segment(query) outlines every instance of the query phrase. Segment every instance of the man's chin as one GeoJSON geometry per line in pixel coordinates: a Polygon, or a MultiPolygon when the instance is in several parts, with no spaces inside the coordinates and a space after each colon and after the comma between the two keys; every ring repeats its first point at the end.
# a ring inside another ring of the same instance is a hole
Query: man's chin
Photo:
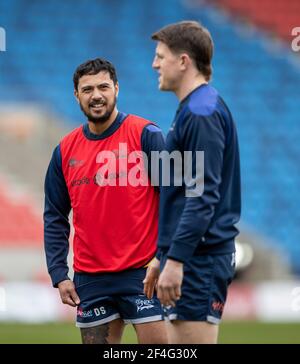
{"type": "Polygon", "coordinates": [[[111,106],[111,107],[108,105],[100,110],[94,110],[89,107],[88,108],[84,108],[80,102],[80,107],[82,111],[89,121],[96,124],[102,123],[102,124],[109,120],[114,110],[114,108],[116,104],[116,99],[115,101],[111,106]]]}
{"type": "Polygon", "coordinates": [[[99,119],[101,120],[105,115],[105,113],[103,112],[93,112],[93,111],[89,113],[90,117],[95,120],[99,119]]]}
{"type": "Polygon", "coordinates": [[[171,90],[167,87],[165,86],[167,85],[159,84],[159,90],[162,91],[168,91],[171,90]]]}
{"type": "Polygon", "coordinates": [[[110,118],[111,114],[112,113],[104,113],[100,114],[96,113],[90,113],[90,114],[86,116],[88,116],[88,120],[93,123],[96,124],[104,123],[110,118]]]}
{"type": "Polygon", "coordinates": [[[109,118],[110,117],[95,117],[91,116],[87,119],[91,122],[95,124],[99,124],[103,123],[102,124],[106,122],[109,118]]]}

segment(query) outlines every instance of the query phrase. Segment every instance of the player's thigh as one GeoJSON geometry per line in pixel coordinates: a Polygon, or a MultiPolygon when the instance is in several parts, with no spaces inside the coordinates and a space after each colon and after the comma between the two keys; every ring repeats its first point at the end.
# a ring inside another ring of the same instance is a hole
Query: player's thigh
{"type": "MultiPolygon", "coordinates": [[[[234,270],[234,266],[232,263],[232,254],[226,254],[222,255],[215,255],[195,256],[184,266],[184,275],[182,287],[182,295],[179,301],[176,302],[176,307],[165,307],[164,312],[168,319],[172,321],[205,322],[209,324],[219,324],[221,320],[222,315],[227,296],[228,286],[233,278],[234,270]]],[[[214,328],[209,331],[217,331],[214,328]]]]}
{"type": "Polygon", "coordinates": [[[137,334],[138,342],[143,344],[150,343],[154,344],[167,343],[167,337],[165,325],[162,315],[163,311],[161,305],[156,295],[149,299],[141,292],[139,294],[133,295],[119,296],[117,300],[118,307],[118,311],[126,324],[132,324],[134,327],[137,334]]]}
{"type": "Polygon", "coordinates": [[[82,341],[85,343],[92,343],[119,342],[124,328],[123,320],[120,319],[120,315],[116,306],[114,296],[103,295],[103,286],[100,275],[96,276],[87,274],[74,274],[74,282],[76,290],[80,298],[80,303],[77,307],[76,325],[81,331],[82,341]]]}
{"type": "Polygon", "coordinates": [[[123,320],[119,319],[114,320],[104,324],[91,327],[80,328],[82,340],[82,344],[120,344],[125,325],[124,324],[123,320]]]}
{"type": "Polygon", "coordinates": [[[138,343],[141,344],[167,344],[168,342],[167,332],[166,327],[165,321],[157,321],[153,322],[149,322],[147,323],[135,324],[133,325],[135,329],[137,335],[138,343]]]}
{"type": "Polygon", "coordinates": [[[167,323],[167,329],[168,339],[170,344],[216,344],[218,337],[218,325],[212,324],[207,322],[189,321],[185,321],[175,320],[167,323]]]}

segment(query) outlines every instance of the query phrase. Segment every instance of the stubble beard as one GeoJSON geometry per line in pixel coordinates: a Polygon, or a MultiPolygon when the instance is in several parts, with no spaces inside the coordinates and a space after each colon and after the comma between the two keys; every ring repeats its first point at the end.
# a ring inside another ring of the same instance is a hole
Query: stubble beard
{"type": "Polygon", "coordinates": [[[81,103],[80,102],[80,107],[82,111],[89,121],[95,124],[105,123],[110,117],[116,105],[116,97],[115,95],[113,102],[110,107],[107,107],[107,110],[103,115],[94,117],[90,112],[85,110],[81,103]]]}

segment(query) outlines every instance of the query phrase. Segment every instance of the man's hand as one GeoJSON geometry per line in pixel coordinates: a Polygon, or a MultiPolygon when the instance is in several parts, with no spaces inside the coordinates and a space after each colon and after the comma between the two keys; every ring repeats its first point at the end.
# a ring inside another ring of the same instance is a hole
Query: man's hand
{"type": "Polygon", "coordinates": [[[169,259],[167,259],[165,266],[163,270],[160,275],[157,286],[157,295],[162,305],[167,306],[171,305],[171,306],[175,307],[176,302],[181,296],[181,288],[183,277],[183,263],[169,259]]]}
{"type": "Polygon", "coordinates": [[[146,275],[144,281],[143,280],[144,286],[144,292],[148,299],[152,299],[154,292],[154,290],[158,280],[160,271],[159,272],[160,263],[158,259],[154,257],[154,259],[150,264],[147,269],[146,275]]]}
{"type": "Polygon", "coordinates": [[[74,283],[70,280],[65,280],[58,283],[58,287],[62,302],[69,305],[73,307],[75,307],[80,304],[80,300],[75,290],[75,288],[74,283]]]}

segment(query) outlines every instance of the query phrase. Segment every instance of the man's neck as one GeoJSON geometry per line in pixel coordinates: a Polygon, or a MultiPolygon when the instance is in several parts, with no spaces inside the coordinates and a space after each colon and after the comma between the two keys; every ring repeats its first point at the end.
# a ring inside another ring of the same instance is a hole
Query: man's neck
{"type": "Polygon", "coordinates": [[[204,84],[208,83],[202,75],[196,75],[198,76],[192,75],[187,75],[181,82],[177,89],[174,91],[176,95],[180,102],[189,94],[198,87],[204,84]]]}
{"type": "Polygon", "coordinates": [[[115,108],[110,117],[108,120],[102,123],[103,122],[96,123],[89,121],[88,122],[89,129],[91,133],[96,135],[100,135],[106,130],[110,127],[115,120],[117,116],[118,112],[119,111],[115,108]]]}

